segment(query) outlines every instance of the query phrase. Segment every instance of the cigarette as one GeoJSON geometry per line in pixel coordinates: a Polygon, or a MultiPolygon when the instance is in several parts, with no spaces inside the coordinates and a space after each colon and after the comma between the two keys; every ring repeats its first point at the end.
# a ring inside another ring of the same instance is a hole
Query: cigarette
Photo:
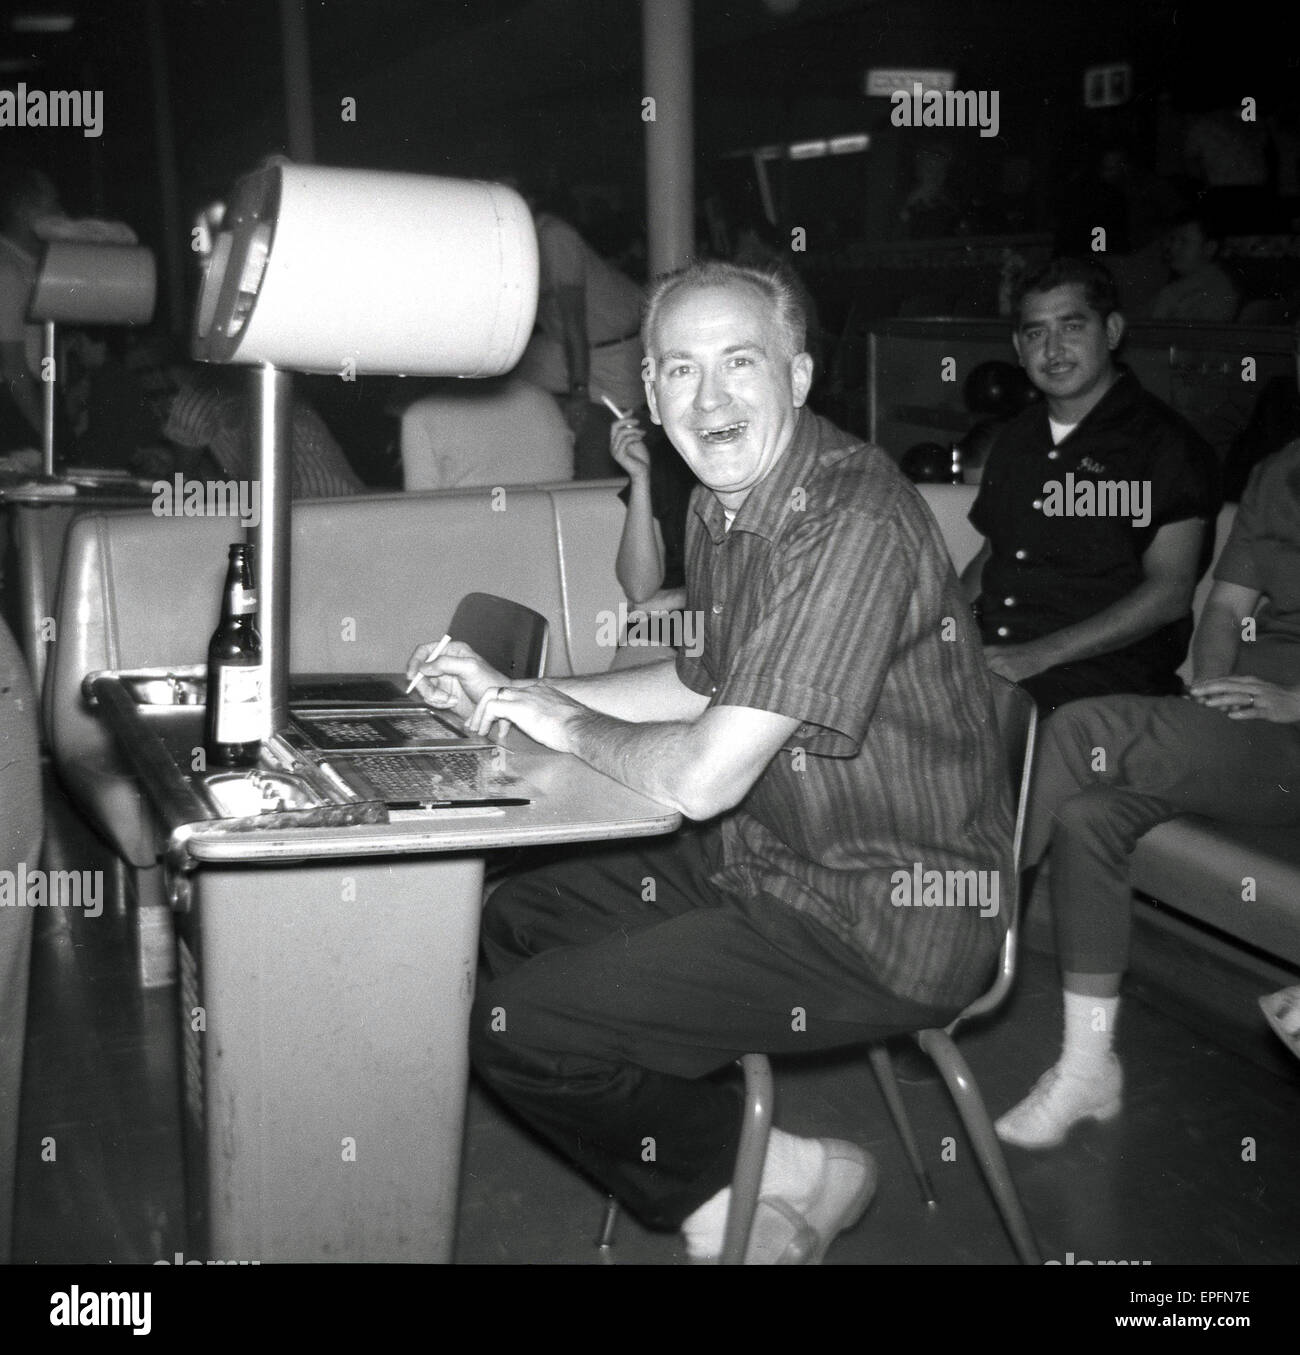
{"type": "Polygon", "coordinates": [[[602,403],[620,420],[630,417],[630,413],[626,413],[620,410],[616,404],[605,394],[600,397],[602,403]]]}
{"type": "MultiPolygon", "coordinates": [[[[445,633],[428,657],[424,662],[428,663],[438,658],[450,642],[452,637],[445,633]]],[[[425,675],[420,671],[409,682],[404,694],[410,694],[415,688],[425,675]]]]}

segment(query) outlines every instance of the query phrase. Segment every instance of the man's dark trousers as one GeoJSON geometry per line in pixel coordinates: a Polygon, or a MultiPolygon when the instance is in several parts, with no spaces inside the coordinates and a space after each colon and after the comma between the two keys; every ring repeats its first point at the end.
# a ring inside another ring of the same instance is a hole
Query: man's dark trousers
{"type": "Polygon", "coordinates": [[[746,1052],[805,1052],[859,1043],[950,1021],[956,1009],[925,1006],[894,995],[872,980],[863,961],[821,923],[763,894],[738,899],[711,886],[715,835],[690,828],[640,848],[594,848],[553,860],[500,886],[487,903],[483,924],[484,966],[471,1019],[471,1055],[477,1072],[520,1116],[651,1226],[673,1229],[731,1180],[739,1128],[739,1107],[734,1088],[714,1075],[746,1052]]]}

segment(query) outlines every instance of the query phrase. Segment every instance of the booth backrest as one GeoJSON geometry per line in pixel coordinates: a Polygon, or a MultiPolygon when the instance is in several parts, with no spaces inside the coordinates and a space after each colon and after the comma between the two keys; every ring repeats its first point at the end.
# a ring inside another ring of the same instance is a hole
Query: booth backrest
{"type": "MultiPolygon", "coordinates": [[[[622,480],[467,490],[413,492],[298,502],[293,507],[293,566],[291,584],[291,669],[298,672],[400,672],[416,644],[442,634],[460,598],[471,591],[498,593],[539,611],[550,623],[548,671],[554,675],[602,671],[610,666],[613,621],[623,597],[613,569],[625,514],[617,495],[622,480]]],[[[42,701],[47,737],[64,781],[129,860],[149,859],[144,811],[126,790],[129,783],[109,736],[80,699],[84,674],[99,669],[200,664],[216,622],[228,544],[243,535],[238,523],[222,518],[161,518],[139,511],[90,513],[77,518],[69,532],[58,607],[57,640],[50,655],[42,701]]],[[[974,486],[922,485],[958,571],[974,556],[981,540],[967,520],[974,486]]],[[[1229,507],[1219,521],[1220,549],[1233,515],[1229,507]]],[[[1209,581],[1197,591],[1198,614],[1209,581]]]]}
{"type": "MultiPolygon", "coordinates": [[[[551,627],[548,672],[558,675],[607,669],[613,651],[602,644],[601,611],[616,612],[622,597],[613,569],[624,511],[617,495],[621,480],[493,489],[385,494],[295,503],[291,592],[291,668],[300,672],[401,671],[416,644],[441,634],[461,596],[474,590],[502,594],[545,615],[551,627]]],[[[238,523],[224,518],[161,518],[141,512],[83,514],[70,530],[60,592],[58,636],[49,664],[43,699],[47,736],[61,768],[93,751],[109,754],[107,736],[79,698],[84,674],[100,669],[201,663],[217,619],[228,544],[243,537],[238,523]]]]}
{"type": "MultiPolygon", "coordinates": [[[[472,591],[496,592],[546,615],[551,627],[549,671],[557,675],[603,671],[610,663],[607,616],[624,600],[613,569],[625,511],[617,496],[621,480],[454,491],[395,493],[296,503],[293,512],[291,667],[302,672],[400,671],[416,644],[441,633],[461,596],[472,591]]],[[[93,669],[200,663],[216,620],[227,545],[242,535],[237,523],[221,518],[159,518],[143,511],[84,514],[72,526],[63,573],[58,632],[45,691],[46,730],[57,757],[103,740],[103,733],[79,702],[80,680],[93,669]]],[[[935,515],[958,572],[975,555],[981,539],[967,519],[974,486],[922,485],[920,491],[935,515]]],[[[1227,506],[1218,523],[1216,553],[1225,542],[1235,509],[1227,506]]],[[[1209,588],[1208,576],[1197,590],[1197,615],[1209,588]]]]}

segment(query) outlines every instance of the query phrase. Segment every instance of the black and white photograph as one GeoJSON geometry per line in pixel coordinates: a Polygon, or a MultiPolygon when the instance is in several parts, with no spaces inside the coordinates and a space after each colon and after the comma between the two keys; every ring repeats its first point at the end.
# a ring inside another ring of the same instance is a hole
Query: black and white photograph
{"type": "Polygon", "coordinates": [[[452,1288],[458,1268],[765,1266],[877,1267],[917,1334],[963,1334],[979,1304],[1030,1302],[1090,1337],[1130,1328],[1269,1331],[1300,1249],[1300,50],[1283,12],[1213,4],[932,0],[11,0],[0,16],[0,1291],[19,1331],[44,1341],[73,1326],[175,1340],[247,1330],[242,1302],[293,1300],[325,1334],[452,1288]]]}

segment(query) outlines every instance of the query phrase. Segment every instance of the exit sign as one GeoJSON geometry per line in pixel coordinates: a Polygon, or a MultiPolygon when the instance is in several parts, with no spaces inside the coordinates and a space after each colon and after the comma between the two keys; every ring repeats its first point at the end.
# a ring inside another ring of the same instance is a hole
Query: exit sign
{"type": "Polygon", "coordinates": [[[911,96],[917,83],[925,90],[949,91],[955,87],[955,72],[950,70],[921,70],[890,68],[868,69],[864,77],[864,93],[869,96],[888,97],[901,90],[911,96]]]}

